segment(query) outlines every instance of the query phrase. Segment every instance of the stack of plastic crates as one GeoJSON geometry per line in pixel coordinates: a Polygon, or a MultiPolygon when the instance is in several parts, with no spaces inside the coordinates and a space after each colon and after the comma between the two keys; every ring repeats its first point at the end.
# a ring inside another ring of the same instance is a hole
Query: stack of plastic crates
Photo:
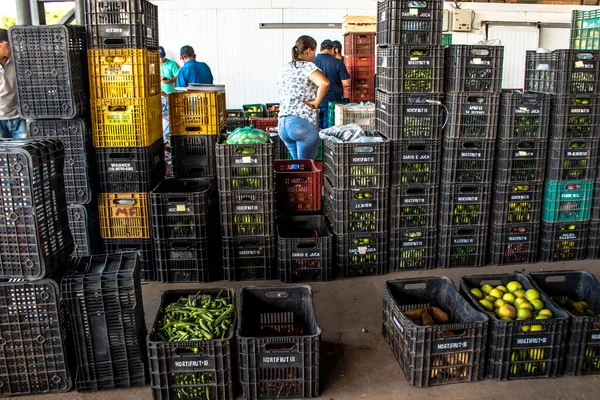
{"type": "Polygon", "coordinates": [[[489,261],[492,265],[533,263],[537,261],[542,206],[543,188],[546,169],[548,137],[550,118],[550,94],[504,90],[501,95],[495,173],[492,204],[492,217],[490,231],[489,261]]]}
{"type": "Polygon", "coordinates": [[[66,392],[72,387],[71,371],[69,371],[67,325],[61,312],[58,286],[61,276],[61,267],[69,258],[74,249],[68,222],[63,173],[64,152],[62,143],[58,140],[9,140],[0,140],[0,206],[3,216],[0,226],[0,291],[0,326],[3,354],[0,360],[0,367],[4,371],[0,379],[0,395],[6,396],[27,395],[66,392]]]}
{"type": "Polygon", "coordinates": [[[588,244],[588,230],[590,223],[594,185],[598,168],[598,151],[600,132],[600,98],[597,93],[600,82],[600,52],[592,50],[556,50],[552,52],[528,51],[526,55],[525,86],[527,90],[551,94],[551,115],[548,148],[548,158],[544,191],[539,251],[540,261],[563,261],[578,260],[586,257],[588,244]]]}
{"type": "Polygon", "coordinates": [[[217,176],[220,206],[220,217],[222,240],[222,260],[225,280],[268,280],[274,277],[276,261],[275,208],[275,198],[273,168],[274,160],[274,145],[272,141],[262,144],[228,144],[222,138],[216,147],[217,161],[217,176]]]}
{"type": "Polygon", "coordinates": [[[61,283],[62,301],[72,332],[72,343],[77,364],[76,377],[76,387],[79,392],[91,392],[103,390],[143,386],[148,383],[148,371],[145,324],[140,279],[140,267],[138,255],[134,252],[77,258],[73,258],[61,283]]]}
{"type": "Polygon", "coordinates": [[[344,97],[350,99],[351,102],[358,103],[367,101],[374,102],[375,82],[375,33],[347,33],[344,37],[344,62],[351,77],[351,86],[344,89],[344,97]]]}

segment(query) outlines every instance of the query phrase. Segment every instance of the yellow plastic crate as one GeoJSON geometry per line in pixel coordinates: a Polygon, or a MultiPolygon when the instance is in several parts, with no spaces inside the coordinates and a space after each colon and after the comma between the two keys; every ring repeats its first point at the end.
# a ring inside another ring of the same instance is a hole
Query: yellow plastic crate
{"type": "Polygon", "coordinates": [[[99,204],[99,213],[101,237],[109,239],[132,238],[151,238],[150,205],[150,193],[100,193],[98,198],[99,204]]]}
{"type": "Polygon", "coordinates": [[[214,135],[219,134],[226,125],[227,120],[226,107],[226,99],[224,90],[217,90],[215,91],[195,91],[177,92],[169,94],[169,127],[171,135],[214,135]]]}
{"type": "Polygon", "coordinates": [[[91,103],[93,131],[93,147],[147,147],[163,137],[161,94],[147,98],[125,99],[92,99],[91,103]]]}
{"type": "Polygon", "coordinates": [[[100,50],[88,50],[88,62],[90,89],[91,96],[104,99],[139,98],[153,96],[161,93],[160,79],[160,62],[158,50],[135,49],[102,49],[100,50]]]}

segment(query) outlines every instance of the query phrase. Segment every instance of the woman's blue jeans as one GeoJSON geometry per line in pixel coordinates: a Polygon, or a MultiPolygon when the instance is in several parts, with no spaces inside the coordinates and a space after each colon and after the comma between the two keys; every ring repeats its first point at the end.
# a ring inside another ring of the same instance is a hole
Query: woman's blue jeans
{"type": "Polygon", "coordinates": [[[317,126],[306,119],[295,116],[286,116],[279,119],[278,125],[279,135],[281,139],[286,145],[293,159],[315,159],[317,155],[320,142],[317,126]]]}

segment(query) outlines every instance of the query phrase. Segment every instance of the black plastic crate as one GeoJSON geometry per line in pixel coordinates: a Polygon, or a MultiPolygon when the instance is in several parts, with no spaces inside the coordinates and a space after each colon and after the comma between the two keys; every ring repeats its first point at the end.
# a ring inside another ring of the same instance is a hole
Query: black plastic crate
{"type": "Polygon", "coordinates": [[[495,159],[495,139],[444,139],[443,143],[442,170],[442,175],[441,182],[448,183],[472,183],[483,184],[492,182],[493,166],[495,159]]]}
{"type": "Polygon", "coordinates": [[[85,119],[73,119],[71,120],[33,120],[28,123],[29,134],[31,138],[42,139],[59,139],[63,144],[65,154],[63,175],[65,183],[66,200],[68,204],[86,204],[91,202],[92,198],[93,178],[95,174],[95,168],[91,135],[91,124],[85,119]]]}
{"type": "Polygon", "coordinates": [[[495,183],[538,182],[543,182],[545,177],[546,162],[548,146],[547,141],[538,139],[530,140],[517,138],[517,139],[498,140],[496,144],[495,183]]]}
{"type": "Polygon", "coordinates": [[[67,346],[70,342],[67,329],[68,323],[60,304],[60,292],[56,281],[49,279],[44,279],[33,282],[0,282],[0,330],[2,334],[1,344],[3,355],[0,359],[0,367],[3,373],[0,379],[0,395],[12,398],[17,395],[30,395],[56,393],[63,393],[69,391],[73,384],[70,368],[70,350],[67,346]]]}
{"type": "Polygon", "coordinates": [[[224,279],[231,281],[256,280],[270,280],[275,278],[277,265],[277,259],[276,236],[246,236],[248,237],[222,238],[222,254],[224,279]]]}
{"type": "Polygon", "coordinates": [[[496,183],[493,187],[492,216],[492,220],[496,225],[513,224],[539,223],[541,218],[544,190],[544,183],[540,182],[538,183],[511,183],[507,184],[501,183],[496,183]]]}
{"type": "Polygon", "coordinates": [[[435,228],[403,228],[402,230],[390,230],[389,247],[389,272],[422,269],[432,269],[436,267],[437,255],[437,233],[435,228]]]}
{"type": "Polygon", "coordinates": [[[29,119],[44,119],[61,118],[68,119],[87,114],[89,107],[89,97],[88,92],[85,31],[83,27],[64,25],[36,26],[26,26],[20,25],[11,27],[9,32],[12,55],[17,81],[17,91],[19,103],[19,113],[21,117],[29,119]]]}
{"type": "Polygon", "coordinates": [[[334,272],[333,245],[334,237],[327,225],[325,218],[319,215],[309,216],[282,217],[277,219],[278,244],[279,276],[280,281],[289,283],[296,282],[327,281],[331,280],[335,277],[334,272]]]}
{"type": "Polygon", "coordinates": [[[600,220],[593,219],[589,222],[589,226],[587,242],[587,258],[592,259],[600,259],[600,220]]]}
{"type": "Polygon", "coordinates": [[[504,224],[493,224],[490,229],[489,262],[495,265],[537,263],[540,225],[539,223],[517,223],[502,225],[504,224]]]}
{"type": "Polygon", "coordinates": [[[194,178],[201,177],[216,176],[216,159],[215,146],[219,137],[218,135],[183,135],[181,136],[171,136],[171,149],[173,169],[174,176],[181,178],[194,178]]]}
{"type": "Polygon", "coordinates": [[[145,386],[148,382],[148,371],[146,340],[146,330],[139,273],[139,265],[137,253],[126,253],[94,256],[86,258],[73,258],[62,281],[61,288],[62,300],[70,319],[70,324],[77,363],[76,387],[79,392],[90,392],[99,390],[145,386]]]}
{"type": "Polygon", "coordinates": [[[448,109],[448,123],[446,124],[443,132],[444,138],[453,139],[495,139],[497,131],[500,93],[469,93],[453,92],[446,94],[445,98],[448,109]]]}
{"type": "Polygon", "coordinates": [[[501,320],[492,312],[487,312],[469,290],[473,288],[479,288],[486,283],[495,286],[502,285],[506,286],[510,281],[517,281],[523,286],[524,290],[533,289],[533,283],[524,275],[516,273],[513,274],[481,275],[462,277],[460,283],[460,291],[476,309],[487,314],[490,322],[486,371],[487,377],[496,380],[507,380],[552,377],[562,376],[562,366],[569,322],[567,313],[558,308],[544,293],[540,293],[540,298],[544,304],[544,308],[552,312],[554,318],[542,320],[533,319],[527,320],[501,320]],[[534,325],[541,326],[543,330],[523,332],[521,328],[534,325]]]}
{"type": "Polygon", "coordinates": [[[388,232],[383,233],[369,233],[342,235],[335,235],[336,262],[339,269],[339,277],[356,277],[382,275],[388,272],[388,232]]]}
{"type": "Polygon", "coordinates": [[[385,281],[383,295],[383,313],[382,334],[395,356],[409,384],[418,387],[426,387],[454,383],[478,381],[484,379],[484,366],[489,318],[484,314],[474,309],[458,292],[448,277],[434,277],[385,281]],[[449,319],[448,323],[426,326],[418,326],[404,313],[422,307],[438,307],[448,314],[449,319]]]}
{"type": "Polygon", "coordinates": [[[148,147],[102,148],[96,148],[97,174],[99,191],[104,193],[117,192],[151,192],[155,187],[165,176],[164,142],[161,138],[148,147]]]}
{"type": "Polygon", "coordinates": [[[504,50],[504,46],[466,45],[450,45],[445,52],[445,92],[500,92],[502,85],[504,50]]]}
{"type": "Polygon", "coordinates": [[[244,398],[248,400],[261,399],[296,398],[307,398],[318,397],[320,393],[320,360],[321,330],[318,323],[313,300],[312,288],[304,285],[295,285],[280,287],[242,287],[240,298],[240,322],[237,333],[238,341],[239,376],[244,398]]]}
{"type": "Polygon", "coordinates": [[[367,188],[381,189],[389,187],[390,147],[390,141],[376,132],[366,134],[384,139],[380,142],[358,143],[339,143],[324,139],[324,175],[336,190],[367,188]]]}
{"type": "Polygon", "coordinates": [[[391,94],[376,90],[375,96],[376,108],[376,124],[377,130],[390,139],[395,140],[401,139],[406,140],[433,140],[442,138],[442,128],[446,117],[446,113],[442,105],[442,94],[391,94]]]}
{"type": "Polygon", "coordinates": [[[98,217],[98,209],[95,203],[90,205],[72,205],[68,206],[68,215],[70,228],[74,242],[74,250],[71,256],[78,257],[84,257],[93,255],[98,253],[101,244],[98,217]]]}
{"type": "Polygon", "coordinates": [[[600,52],[591,50],[582,51],[576,50],[561,49],[550,52],[539,52],[532,50],[526,51],[525,82],[525,89],[534,92],[558,94],[598,94],[600,74],[600,52]]]}
{"type": "Polygon", "coordinates": [[[249,120],[248,118],[240,117],[228,117],[227,120],[226,129],[228,133],[234,131],[238,128],[242,128],[246,127],[250,125],[249,120]]]}
{"type": "Polygon", "coordinates": [[[490,212],[492,184],[444,184],[440,186],[439,224],[447,226],[463,226],[484,225],[488,223],[490,212]]]}
{"type": "Polygon", "coordinates": [[[600,373],[598,362],[600,343],[600,317],[596,314],[600,307],[600,298],[598,294],[600,290],[600,285],[595,277],[591,273],[584,271],[553,271],[551,272],[530,272],[529,276],[536,288],[552,298],[555,303],[569,314],[570,326],[565,358],[565,374],[572,375],[587,375],[600,373]],[[566,300],[577,301],[584,301],[594,310],[596,315],[586,315],[569,309],[566,304],[566,300]]]}
{"type": "Polygon", "coordinates": [[[390,212],[390,225],[389,229],[393,231],[411,228],[436,228],[438,219],[439,193],[439,185],[399,185],[391,187],[390,212]]]}
{"type": "Polygon", "coordinates": [[[235,306],[235,294],[233,289],[221,288],[213,288],[197,290],[170,290],[163,293],[160,299],[160,306],[148,339],[148,350],[151,384],[154,400],[197,399],[210,400],[215,399],[233,399],[236,380],[234,327],[236,326],[237,314],[235,306]],[[165,314],[165,308],[183,298],[200,298],[203,294],[221,298],[233,305],[233,322],[225,337],[208,340],[191,340],[169,341],[162,337],[159,331],[159,323],[165,314]]]}
{"type": "Polygon", "coordinates": [[[377,47],[377,66],[376,88],[389,93],[438,93],[443,92],[444,46],[438,45],[394,45],[394,46],[377,47]]]}
{"type": "Polygon", "coordinates": [[[274,145],[271,139],[268,143],[262,144],[247,144],[243,145],[225,144],[220,140],[216,147],[218,187],[220,192],[273,190],[274,186],[273,161],[274,149],[274,145]]]}
{"type": "MultiPolygon", "coordinates": [[[[217,280],[221,275],[219,266],[219,236],[215,237],[200,239],[167,239],[155,240],[155,246],[158,274],[158,281],[171,283],[192,282],[207,282],[217,280]]],[[[210,225],[216,227],[216,222],[210,225]]]]}
{"type": "Polygon", "coordinates": [[[437,267],[442,268],[469,267],[483,267],[485,263],[488,235],[488,225],[487,224],[479,226],[461,226],[451,227],[440,225],[438,229],[438,258],[437,267]]]}
{"type": "Polygon", "coordinates": [[[551,98],[549,94],[526,92],[517,91],[508,89],[501,92],[499,115],[499,125],[497,135],[499,139],[515,139],[519,138],[524,140],[547,139],[549,133],[551,98]]]}
{"type": "Polygon", "coordinates": [[[157,281],[157,264],[155,260],[155,255],[154,242],[152,238],[148,239],[102,239],[103,251],[109,254],[116,253],[137,252],[140,266],[140,276],[142,281],[157,281]]]}
{"type": "Polygon", "coordinates": [[[598,168],[598,148],[600,139],[551,139],[549,142],[547,170],[546,175],[546,180],[591,180],[595,179],[598,168]]]}
{"type": "Polygon", "coordinates": [[[564,222],[548,223],[542,222],[540,233],[539,256],[538,261],[544,262],[567,261],[572,261],[585,259],[587,254],[588,236],[588,230],[589,222],[564,222]]]}
{"type": "Polygon", "coordinates": [[[88,44],[90,48],[155,48],[159,46],[158,27],[158,7],[145,0],[85,0],[85,22],[87,29],[88,44]]]}
{"type": "Polygon", "coordinates": [[[588,95],[567,95],[569,96],[556,95],[552,96],[551,109],[551,114],[550,137],[560,139],[581,139],[598,138],[600,134],[600,96],[593,94],[588,95]]]}
{"type": "Polygon", "coordinates": [[[228,109],[226,110],[227,118],[243,118],[244,114],[244,113],[243,109],[228,109]]]}
{"type": "Polygon", "coordinates": [[[220,203],[221,231],[223,238],[227,238],[251,236],[275,235],[275,216],[274,191],[234,192],[227,192],[219,191],[220,203]]]}
{"type": "Polygon", "coordinates": [[[413,1],[405,0],[385,0],[377,2],[377,28],[376,41],[378,45],[387,44],[441,44],[442,34],[443,6],[443,2],[438,0],[413,1]]]}
{"type": "Polygon", "coordinates": [[[337,190],[332,187],[328,181],[324,186],[324,213],[328,220],[333,232],[339,235],[344,235],[354,233],[377,232],[381,233],[387,231],[389,216],[389,189],[371,189],[337,190]]]}
{"type": "Polygon", "coordinates": [[[414,184],[435,185],[439,184],[441,164],[442,142],[439,140],[393,140],[390,142],[391,148],[391,185],[397,185],[414,184]]]}

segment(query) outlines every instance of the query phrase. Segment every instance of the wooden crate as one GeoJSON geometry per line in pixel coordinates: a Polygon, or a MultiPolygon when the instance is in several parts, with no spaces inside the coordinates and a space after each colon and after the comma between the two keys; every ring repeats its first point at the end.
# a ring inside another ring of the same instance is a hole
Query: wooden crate
{"type": "Polygon", "coordinates": [[[342,28],[342,34],[345,35],[349,33],[371,33],[376,32],[377,24],[376,16],[355,16],[345,15],[342,28]]]}

